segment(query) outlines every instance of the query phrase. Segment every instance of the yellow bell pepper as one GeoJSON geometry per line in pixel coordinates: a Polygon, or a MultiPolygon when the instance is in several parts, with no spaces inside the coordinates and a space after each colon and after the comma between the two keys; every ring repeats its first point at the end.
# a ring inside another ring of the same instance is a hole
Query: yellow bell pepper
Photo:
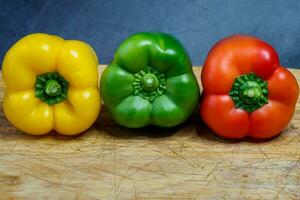
{"type": "Polygon", "coordinates": [[[3,104],[4,113],[7,119],[17,128],[27,133],[34,135],[43,135],[54,129],[58,132],[65,135],[74,135],[82,132],[91,126],[95,121],[100,111],[101,102],[100,95],[98,88],[98,59],[93,49],[87,44],[81,41],[71,40],[65,40],[57,36],[40,33],[36,33],[24,37],[11,47],[5,56],[2,68],[3,78],[6,88],[3,104]]]}

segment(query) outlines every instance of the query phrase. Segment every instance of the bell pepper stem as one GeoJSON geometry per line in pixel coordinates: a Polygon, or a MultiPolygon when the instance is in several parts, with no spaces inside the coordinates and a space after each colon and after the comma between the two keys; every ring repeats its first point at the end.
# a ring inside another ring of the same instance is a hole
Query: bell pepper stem
{"type": "Polygon", "coordinates": [[[61,92],[61,86],[58,81],[55,80],[55,79],[51,79],[47,81],[44,88],[45,93],[50,96],[58,96],[61,92]]]}
{"type": "Polygon", "coordinates": [[[166,83],[165,74],[158,71],[152,68],[148,67],[148,68],[142,70],[134,75],[135,78],[133,83],[134,93],[136,95],[138,95],[145,99],[146,99],[151,102],[153,102],[157,97],[161,95],[165,92],[167,88],[166,83]]]}
{"type": "Polygon", "coordinates": [[[142,88],[147,91],[152,91],[156,90],[156,89],[159,85],[159,81],[155,75],[150,73],[149,74],[145,74],[142,78],[141,80],[142,88]]]}
{"type": "Polygon", "coordinates": [[[68,86],[68,82],[57,72],[48,72],[50,73],[46,73],[38,75],[36,79],[35,88],[35,96],[41,100],[49,105],[53,105],[58,103],[66,99],[67,97],[68,86]]]}
{"type": "Polygon", "coordinates": [[[263,80],[257,76],[253,73],[249,73],[251,74],[245,74],[240,76],[236,78],[234,82],[231,90],[229,94],[234,102],[236,107],[242,109],[243,109],[249,112],[252,112],[259,108],[268,103],[268,95],[267,82],[263,80]]]}

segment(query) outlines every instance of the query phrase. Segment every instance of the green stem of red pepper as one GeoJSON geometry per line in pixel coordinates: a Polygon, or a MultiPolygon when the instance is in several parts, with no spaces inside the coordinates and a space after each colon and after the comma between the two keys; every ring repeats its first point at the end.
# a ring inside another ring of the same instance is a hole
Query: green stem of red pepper
{"type": "Polygon", "coordinates": [[[53,105],[58,103],[62,101],[67,98],[68,85],[69,83],[57,72],[49,72],[51,73],[46,73],[38,75],[36,79],[35,88],[35,96],[41,100],[49,105],[53,105]]]}
{"type": "Polygon", "coordinates": [[[253,73],[249,73],[251,74],[245,74],[238,77],[235,80],[231,90],[229,94],[233,100],[235,104],[235,107],[246,110],[246,111],[251,112],[252,112],[259,108],[268,103],[268,95],[267,82],[263,80],[257,76],[253,73]]]}

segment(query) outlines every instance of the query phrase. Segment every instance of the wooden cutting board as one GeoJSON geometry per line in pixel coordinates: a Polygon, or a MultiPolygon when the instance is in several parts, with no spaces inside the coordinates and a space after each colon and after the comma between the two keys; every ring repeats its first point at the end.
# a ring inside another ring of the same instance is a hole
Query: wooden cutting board
{"type": "MultiPolygon", "coordinates": [[[[181,126],[168,129],[157,128],[129,129],[119,126],[111,118],[104,106],[95,125],[81,135],[74,137],[61,136],[53,132],[45,136],[36,137],[27,135],[13,128],[5,118],[1,105],[0,112],[0,199],[131,199],[259,199],[300,199],[300,104],[298,100],[296,112],[292,121],[280,136],[268,141],[260,142],[251,140],[235,141],[225,140],[215,135],[204,125],[200,121],[196,114],[181,126]]],[[[0,79],[0,98],[2,103],[4,88],[2,79],[0,79]]],[[[299,82],[300,82],[300,70],[291,70],[299,82]]],[[[201,68],[194,68],[195,73],[199,79],[201,68]]],[[[100,66],[101,72],[104,66],[100,66]]]]}

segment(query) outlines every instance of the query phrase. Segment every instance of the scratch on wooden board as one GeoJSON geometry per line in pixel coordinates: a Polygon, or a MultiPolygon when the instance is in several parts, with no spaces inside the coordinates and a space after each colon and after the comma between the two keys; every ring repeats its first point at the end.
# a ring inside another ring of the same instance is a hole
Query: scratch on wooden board
{"type": "Polygon", "coordinates": [[[260,144],[257,144],[257,146],[259,150],[262,154],[264,158],[264,159],[268,158],[267,154],[264,152],[260,144]]]}
{"type": "Polygon", "coordinates": [[[75,151],[80,152],[81,150],[78,146],[74,145],[69,145],[71,146],[71,150],[72,149],[75,151]]]}
{"type": "MultiPolygon", "coordinates": [[[[100,159],[100,163],[101,165],[104,161],[105,156],[103,155],[105,155],[104,152],[107,146],[107,142],[108,143],[110,139],[105,139],[102,143],[101,145],[98,145],[99,151],[97,151],[97,153],[96,160],[99,161],[100,159]],[[101,160],[100,158],[101,156],[101,160]]],[[[115,151],[114,148],[113,150],[115,151]]]]}
{"type": "Polygon", "coordinates": [[[158,164],[158,166],[163,175],[163,176],[168,177],[167,173],[166,172],[160,164],[158,164]]]}
{"type": "MultiPolygon", "coordinates": [[[[193,151],[196,155],[200,154],[198,155],[206,153],[205,154],[206,156],[210,158],[213,157],[211,156],[212,152],[210,149],[211,148],[202,148],[204,147],[200,146],[204,151],[200,151],[193,147],[194,146],[188,143],[187,145],[189,149],[193,150],[193,151]]],[[[197,147],[199,148],[199,146],[197,147]]]]}
{"type": "Polygon", "coordinates": [[[177,147],[176,150],[175,150],[170,147],[168,148],[172,151],[170,152],[176,155],[186,161],[186,163],[187,163],[193,167],[194,168],[198,168],[199,166],[200,165],[196,162],[190,159],[186,156],[184,156],[183,151],[184,148],[186,147],[184,142],[178,141],[177,142],[179,145],[179,150],[177,147]]]}
{"type": "Polygon", "coordinates": [[[135,170],[131,173],[128,175],[131,176],[134,174],[137,174],[139,170],[140,171],[143,171],[148,172],[155,173],[159,175],[167,177],[168,175],[165,173],[160,172],[158,171],[146,169],[147,166],[160,160],[164,158],[158,157],[160,158],[157,158],[153,160],[151,160],[151,161],[140,166],[135,166],[131,165],[129,169],[132,168],[137,169],[135,170]]]}
{"type": "Polygon", "coordinates": [[[226,190],[224,191],[226,191],[224,195],[223,196],[224,200],[230,200],[230,196],[226,190]]]}
{"type": "Polygon", "coordinates": [[[243,199],[242,196],[244,192],[246,189],[246,184],[248,181],[249,175],[243,175],[242,178],[242,183],[239,193],[239,198],[237,199],[243,199]]]}
{"type": "MultiPolygon", "coordinates": [[[[49,183],[50,185],[57,186],[57,187],[62,185],[63,184],[59,181],[61,180],[53,181],[52,181],[42,177],[42,176],[31,174],[33,173],[29,173],[25,172],[24,175],[27,175],[34,178],[42,181],[46,183],[49,183]]],[[[23,167],[23,168],[28,169],[32,172],[34,170],[30,168],[23,167]]]]}
{"type": "Polygon", "coordinates": [[[298,137],[300,136],[297,135],[293,137],[292,136],[291,140],[290,140],[286,143],[289,144],[295,141],[300,144],[300,141],[298,137]]]}
{"type": "Polygon", "coordinates": [[[116,180],[117,182],[116,173],[116,140],[117,139],[113,138],[113,149],[114,147],[113,152],[113,172],[114,176],[113,177],[114,193],[116,193],[116,188],[117,187],[116,183],[117,185],[116,180]]]}
{"type": "Polygon", "coordinates": [[[175,141],[179,144],[179,148],[177,150],[181,153],[183,153],[183,149],[186,148],[185,144],[186,143],[180,140],[177,140],[179,141],[175,141]]]}
{"type": "Polygon", "coordinates": [[[213,180],[213,176],[212,176],[216,170],[219,165],[220,162],[218,162],[209,173],[205,176],[207,178],[205,179],[207,182],[203,188],[195,195],[196,196],[192,198],[194,199],[197,199],[208,186],[212,181],[213,180]]]}
{"type": "Polygon", "coordinates": [[[101,145],[99,144],[96,145],[97,135],[92,143],[93,144],[92,147],[92,151],[89,152],[91,157],[93,157],[84,164],[87,164],[96,160],[98,163],[99,161],[99,165],[103,165],[102,164],[104,161],[105,156],[104,151],[106,150],[107,144],[108,143],[110,139],[108,139],[106,138],[101,141],[101,145]],[[95,154],[96,152],[96,156],[95,154]]]}
{"type": "Polygon", "coordinates": [[[175,150],[171,150],[171,153],[176,155],[175,158],[176,160],[181,161],[191,166],[192,168],[197,169],[203,167],[200,164],[192,160],[185,156],[181,153],[176,152],[175,150]],[[177,156],[179,157],[176,157],[177,156]]]}
{"type": "Polygon", "coordinates": [[[117,151],[116,146],[116,138],[113,138],[113,151],[114,149],[113,154],[113,199],[117,199],[118,196],[120,192],[120,187],[123,180],[123,176],[121,176],[119,181],[118,181],[117,164],[116,157],[117,152],[115,151],[117,151]]]}
{"type": "Polygon", "coordinates": [[[75,200],[80,200],[81,198],[80,197],[80,193],[77,193],[75,197],[75,200]]]}
{"type": "Polygon", "coordinates": [[[96,169],[106,173],[111,174],[115,176],[117,176],[121,178],[124,178],[129,180],[133,180],[134,179],[129,176],[124,175],[116,172],[107,170],[100,168],[94,168],[96,169]]]}
{"type": "Polygon", "coordinates": [[[195,164],[195,162],[190,160],[181,154],[176,152],[175,150],[170,149],[170,147],[167,147],[171,150],[167,153],[157,150],[146,147],[149,149],[152,151],[153,151],[165,156],[165,157],[175,159],[179,161],[183,162],[191,166],[195,169],[201,168],[197,162],[195,164]],[[171,154],[177,155],[175,156],[171,156],[171,154]]]}
{"type": "MultiPolygon", "coordinates": [[[[217,163],[209,173],[206,173],[208,174],[204,177],[208,178],[215,172],[217,168],[219,163],[217,163]]],[[[206,180],[207,180],[207,179],[206,178],[206,180]]]]}
{"type": "Polygon", "coordinates": [[[140,191],[136,188],[136,184],[134,180],[134,189],[135,199],[138,199],[136,200],[141,199],[139,192],[140,191]]]}
{"type": "Polygon", "coordinates": [[[298,126],[293,123],[292,122],[290,126],[292,130],[297,130],[298,128],[298,126]]]}
{"type": "Polygon", "coordinates": [[[12,153],[17,145],[18,141],[15,141],[15,142],[10,151],[10,153],[12,153]]]}
{"type": "MultiPolygon", "coordinates": [[[[74,172],[79,175],[84,176],[86,178],[90,178],[87,174],[80,171],[76,168],[72,167],[73,166],[68,165],[62,161],[56,158],[51,157],[48,155],[47,154],[47,159],[43,158],[33,158],[35,157],[31,158],[38,161],[43,160],[45,160],[45,165],[47,162],[48,164],[50,160],[57,165],[64,168],[64,169],[73,171],[74,172]]],[[[22,166],[23,168],[25,167],[23,166],[22,166]]],[[[29,167],[28,169],[30,169],[29,167]]]]}
{"type": "Polygon", "coordinates": [[[162,155],[166,157],[170,157],[169,156],[168,154],[170,153],[170,151],[167,153],[163,152],[162,150],[158,150],[147,147],[146,148],[152,151],[162,155]]]}
{"type": "MultiPolygon", "coordinates": [[[[12,175],[8,175],[1,173],[0,174],[0,187],[1,185],[3,186],[12,185],[16,185],[20,184],[20,178],[21,177],[12,175]]],[[[1,186],[0,188],[1,190],[1,186]]],[[[0,197],[1,199],[1,195],[0,197]]]]}
{"type": "Polygon", "coordinates": [[[138,147],[142,148],[147,146],[151,144],[152,143],[154,142],[150,141],[149,142],[145,142],[142,144],[138,146],[138,147]]]}
{"type": "Polygon", "coordinates": [[[98,137],[98,134],[95,134],[95,137],[93,141],[91,142],[92,146],[92,151],[95,151],[95,148],[98,137]]]}
{"type": "Polygon", "coordinates": [[[289,176],[291,173],[296,167],[300,159],[299,155],[298,158],[294,163],[289,169],[286,175],[285,176],[285,181],[280,188],[276,194],[274,198],[275,199],[280,199],[279,196],[287,184],[289,176]]]}
{"type": "Polygon", "coordinates": [[[136,173],[138,171],[143,171],[153,173],[166,177],[167,177],[169,176],[165,173],[158,171],[147,169],[143,168],[145,167],[139,167],[133,166],[131,167],[136,169],[136,173]]]}
{"type": "MultiPolygon", "coordinates": [[[[211,151],[209,149],[205,149],[204,153],[203,151],[196,150],[191,144],[187,143],[186,145],[187,145],[189,149],[191,149],[194,154],[197,155],[201,155],[205,154],[208,158],[211,158],[211,151]]],[[[193,158],[198,160],[196,161],[194,161],[199,168],[200,166],[200,169],[203,169],[207,166],[201,162],[203,161],[198,161],[200,160],[199,157],[195,156],[193,158]]]]}

